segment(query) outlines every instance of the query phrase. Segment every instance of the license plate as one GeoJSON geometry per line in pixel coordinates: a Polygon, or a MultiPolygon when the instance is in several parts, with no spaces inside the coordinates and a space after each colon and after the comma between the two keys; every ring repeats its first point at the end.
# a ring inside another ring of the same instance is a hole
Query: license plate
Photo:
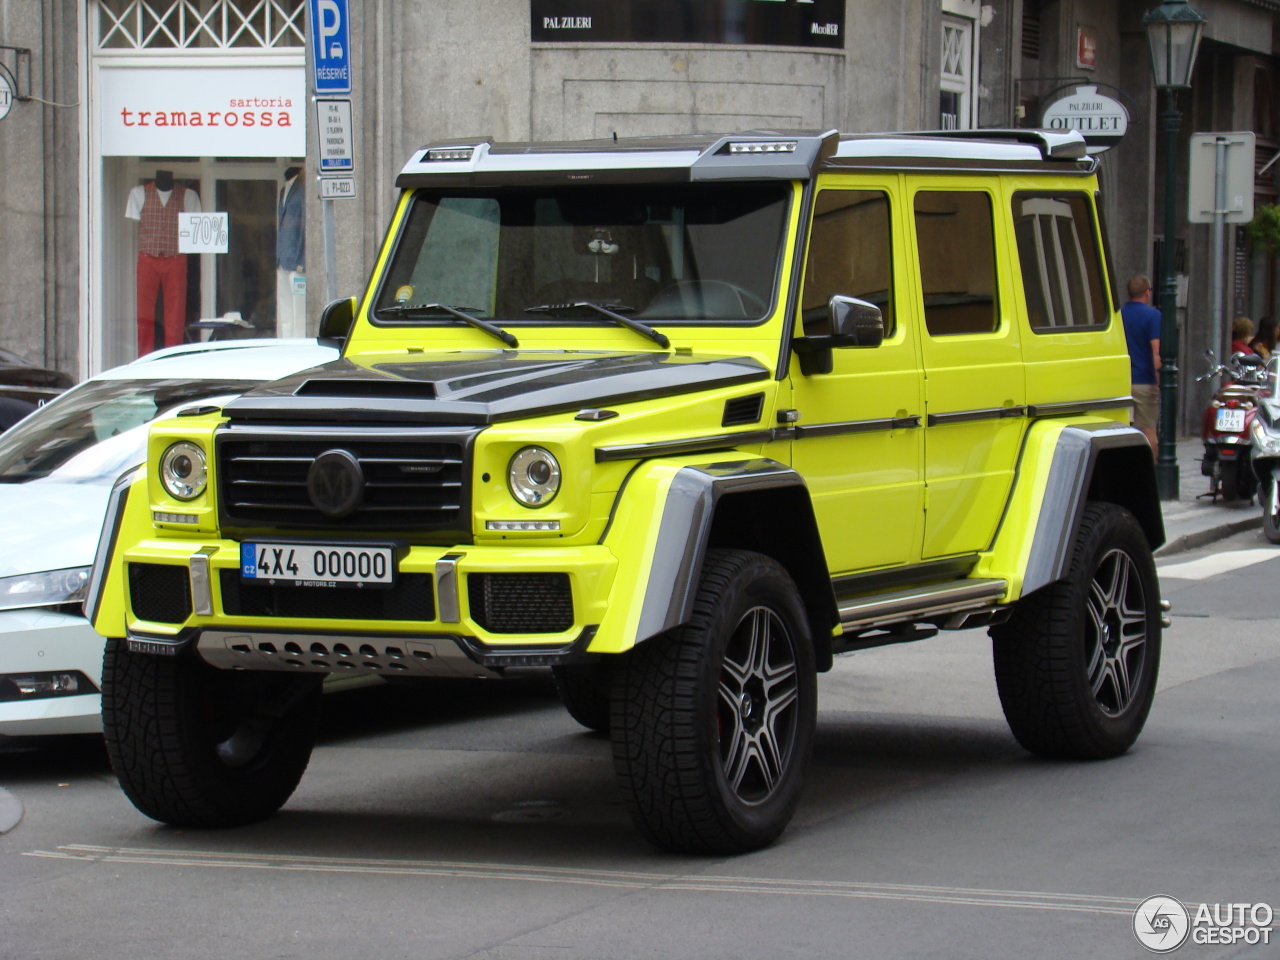
{"type": "Polygon", "coordinates": [[[395,578],[394,548],[390,546],[243,542],[241,546],[241,576],[243,580],[320,587],[392,585],[395,578]]]}
{"type": "Polygon", "coordinates": [[[1243,432],[1245,425],[1245,410],[1239,409],[1219,408],[1216,415],[1216,428],[1217,432],[1238,433],[1243,432]]]}

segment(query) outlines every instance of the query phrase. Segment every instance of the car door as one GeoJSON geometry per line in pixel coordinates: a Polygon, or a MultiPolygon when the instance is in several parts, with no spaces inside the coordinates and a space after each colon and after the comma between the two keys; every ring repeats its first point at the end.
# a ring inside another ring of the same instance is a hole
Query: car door
{"type": "Polygon", "coordinates": [[[919,558],[922,498],[922,429],[923,399],[916,329],[897,307],[905,295],[900,275],[905,240],[899,203],[899,177],[824,177],[816,194],[806,257],[798,335],[828,333],[828,301],[836,293],[879,305],[885,320],[886,336],[880,346],[831,350],[831,372],[802,374],[797,356],[792,358],[793,405],[799,416],[792,460],[807,482],[832,574],[907,563],[919,558]]]}
{"type": "Polygon", "coordinates": [[[978,552],[990,546],[1009,493],[1026,422],[1026,389],[1014,296],[1010,284],[1007,252],[1011,240],[995,181],[980,177],[906,178],[912,211],[913,302],[922,319],[921,346],[926,390],[924,442],[925,512],[922,556],[927,559],[978,552]]]}

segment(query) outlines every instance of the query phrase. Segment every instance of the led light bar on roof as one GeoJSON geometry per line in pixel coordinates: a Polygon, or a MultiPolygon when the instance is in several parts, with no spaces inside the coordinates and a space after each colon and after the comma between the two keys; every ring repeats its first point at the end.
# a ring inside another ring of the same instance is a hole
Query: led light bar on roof
{"type": "Polygon", "coordinates": [[[797,148],[797,140],[784,141],[738,142],[730,143],[730,153],[734,154],[789,153],[794,153],[797,148]]]}
{"type": "Polygon", "coordinates": [[[471,161],[475,148],[471,146],[464,147],[436,148],[429,149],[423,159],[428,162],[453,161],[471,161]]]}

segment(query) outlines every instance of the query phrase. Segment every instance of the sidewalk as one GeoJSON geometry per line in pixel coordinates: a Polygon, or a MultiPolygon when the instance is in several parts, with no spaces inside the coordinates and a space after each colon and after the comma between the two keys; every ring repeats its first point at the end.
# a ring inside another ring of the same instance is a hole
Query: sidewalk
{"type": "Polygon", "coordinates": [[[1209,479],[1200,473],[1203,444],[1198,438],[1181,439],[1177,445],[1177,458],[1180,472],[1179,499],[1162,503],[1166,532],[1166,544],[1157,551],[1157,556],[1166,556],[1207,544],[1245,530],[1262,528],[1260,509],[1256,502],[1239,501],[1228,504],[1219,499],[1215,504],[1209,497],[1197,498],[1209,490],[1209,479]]]}

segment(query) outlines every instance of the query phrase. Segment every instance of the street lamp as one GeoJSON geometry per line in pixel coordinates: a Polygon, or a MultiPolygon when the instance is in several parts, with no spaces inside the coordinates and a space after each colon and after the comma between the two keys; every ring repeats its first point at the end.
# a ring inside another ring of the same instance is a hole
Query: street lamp
{"type": "Polygon", "coordinates": [[[1206,18],[1183,0],[1167,0],[1143,16],[1150,44],[1155,87],[1166,92],[1166,106],[1162,119],[1165,141],[1164,239],[1160,290],[1161,326],[1160,417],[1156,471],[1159,494],[1162,500],[1177,500],[1179,495],[1179,472],[1176,457],[1178,350],[1174,256],[1176,228],[1176,161],[1177,139],[1181,118],[1176,101],[1177,90],[1191,86],[1191,77],[1206,18]]]}

